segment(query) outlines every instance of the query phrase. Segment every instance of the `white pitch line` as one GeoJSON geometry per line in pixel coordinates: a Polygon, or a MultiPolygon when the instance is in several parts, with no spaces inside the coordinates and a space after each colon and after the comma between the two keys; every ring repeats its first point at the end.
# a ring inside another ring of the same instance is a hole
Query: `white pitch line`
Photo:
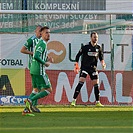
{"type": "Polygon", "coordinates": [[[1,130],[15,130],[13,129],[18,130],[45,130],[43,129],[49,130],[54,129],[54,130],[58,129],[62,130],[63,129],[133,129],[133,126],[84,126],[78,127],[80,126],[76,127],[78,126],[73,127],[75,126],[70,127],[66,126],[67,127],[62,126],[60,127],[30,127],[20,128],[22,127],[18,128],[20,127],[12,128],[2,128],[1,126],[1,130]]]}

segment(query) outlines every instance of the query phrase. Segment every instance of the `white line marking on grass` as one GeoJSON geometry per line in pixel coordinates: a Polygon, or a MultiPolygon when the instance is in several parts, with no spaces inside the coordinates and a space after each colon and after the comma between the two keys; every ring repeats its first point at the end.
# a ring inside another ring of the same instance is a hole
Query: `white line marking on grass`
{"type": "Polygon", "coordinates": [[[133,129],[133,127],[131,126],[82,126],[78,127],[80,126],[76,127],[77,126],[73,127],[75,126],[70,127],[66,126],[67,127],[61,126],[63,127],[30,127],[20,128],[22,127],[18,128],[20,127],[10,128],[2,128],[1,126],[1,129],[2,131],[7,130],[45,130],[43,129],[49,130],[53,129],[54,130],[59,129],[57,130],[61,129],[59,130],[66,129],[133,129]]]}

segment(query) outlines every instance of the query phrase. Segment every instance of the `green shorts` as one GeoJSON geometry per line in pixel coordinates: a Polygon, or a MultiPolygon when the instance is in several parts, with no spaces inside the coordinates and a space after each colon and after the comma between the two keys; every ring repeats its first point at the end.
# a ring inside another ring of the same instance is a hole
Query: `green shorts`
{"type": "Polygon", "coordinates": [[[32,87],[34,88],[38,88],[39,92],[40,90],[45,88],[46,89],[51,88],[51,84],[47,74],[43,75],[37,75],[31,74],[32,82],[32,87]]]}

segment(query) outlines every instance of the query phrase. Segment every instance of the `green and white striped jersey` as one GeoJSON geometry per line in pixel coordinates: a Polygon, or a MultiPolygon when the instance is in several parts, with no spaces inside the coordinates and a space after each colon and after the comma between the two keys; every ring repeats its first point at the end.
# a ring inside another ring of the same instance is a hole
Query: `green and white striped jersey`
{"type": "Polygon", "coordinates": [[[44,40],[40,39],[39,43],[35,46],[35,51],[34,51],[32,63],[30,69],[30,73],[36,75],[44,75],[45,73],[45,66],[44,65],[47,60],[47,44],[44,40]]]}
{"type": "MultiPolygon", "coordinates": [[[[29,51],[33,52],[36,45],[39,41],[39,38],[36,37],[36,35],[32,35],[34,36],[30,37],[24,45],[29,51]]],[[[30,68],[33,56],[29,55],[28,66],[29,70],[30,68]]]]}

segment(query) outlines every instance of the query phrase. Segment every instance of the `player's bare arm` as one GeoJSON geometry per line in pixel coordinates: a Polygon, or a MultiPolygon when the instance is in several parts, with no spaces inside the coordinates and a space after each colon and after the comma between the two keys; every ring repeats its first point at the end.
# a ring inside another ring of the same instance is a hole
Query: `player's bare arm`
{"type": "Polygon", "coordinates": [[[20,52],[24,54],[28,54],[32,56],[33,56],[33,52],[29,51],[25,46],[23,46],[20,51],[20,52]]]}

